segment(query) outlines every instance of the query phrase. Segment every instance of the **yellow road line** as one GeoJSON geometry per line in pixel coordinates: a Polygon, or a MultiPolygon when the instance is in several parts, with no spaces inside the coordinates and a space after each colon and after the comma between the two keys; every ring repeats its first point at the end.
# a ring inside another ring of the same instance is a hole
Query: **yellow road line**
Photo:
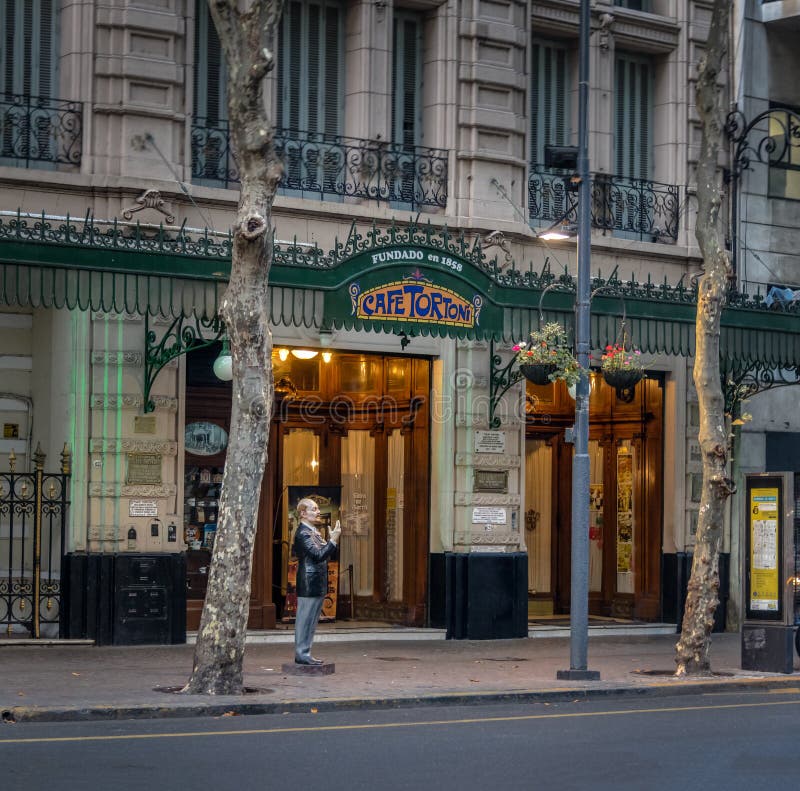
{"type": "Polygon", "coordinates": [[[478,724],[531,721],[535,720],[576,718],[703,711],[793,705],[800,705],[800,700],[768,701],[754,703],[724,704],[711,705],[602,711],[592,712],[570,712],[479,718],[406,722],[378,723],[278,728],[143,734],[76,736],[60,737],[43,737],[0,739],[0,744],[57,743],[64,742],[140,740],[144,739],[213,737],[230,736],[304,733],[313,732],[424,727],[463,724],[478,724]]]}

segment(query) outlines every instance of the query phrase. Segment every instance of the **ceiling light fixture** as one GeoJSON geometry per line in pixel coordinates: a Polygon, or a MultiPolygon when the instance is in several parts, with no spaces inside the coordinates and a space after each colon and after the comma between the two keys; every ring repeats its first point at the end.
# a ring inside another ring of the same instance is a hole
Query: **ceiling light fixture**
{"type": "Polygon", "coordinates": [[[312,359],[317,356],[319,352],[315,350],[301,349],[292,349],[291,354],[298,359],[303,360],[308,360],[312,359]]]}

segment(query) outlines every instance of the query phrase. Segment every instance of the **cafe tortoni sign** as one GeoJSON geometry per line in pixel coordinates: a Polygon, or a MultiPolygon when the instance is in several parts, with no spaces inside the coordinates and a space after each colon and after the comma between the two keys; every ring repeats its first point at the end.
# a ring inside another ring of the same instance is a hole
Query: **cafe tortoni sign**
{"type": "Polygon", "coordinates": [[[454,289],[465,284],[435,272],[421,270],[420,265],[427,265],[455,273],[463,273],[464,262],[447,254],[413,247],[386,248],[369,253],[370,264],[385,274],[377,283],[367,285],[362,276],[347,286],[351,302],[351,316],[359,320],[413,324],[441,325],[462,329],[474,329],[480,326],[484,297],[474,292],[466,296],[454,289]]]}

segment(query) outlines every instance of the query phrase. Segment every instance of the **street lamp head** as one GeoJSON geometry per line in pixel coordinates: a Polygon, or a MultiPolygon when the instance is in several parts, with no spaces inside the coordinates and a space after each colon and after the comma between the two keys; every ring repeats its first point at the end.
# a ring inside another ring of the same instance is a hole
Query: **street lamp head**
{"type": "Polygon", "coordinates": [[[542,232],[537,234],[537,238],[547,241],[562,240],[573,238],[576,234],[576,227],[568,222],[564,222],[559,224],[551,226],[542,232]]]}

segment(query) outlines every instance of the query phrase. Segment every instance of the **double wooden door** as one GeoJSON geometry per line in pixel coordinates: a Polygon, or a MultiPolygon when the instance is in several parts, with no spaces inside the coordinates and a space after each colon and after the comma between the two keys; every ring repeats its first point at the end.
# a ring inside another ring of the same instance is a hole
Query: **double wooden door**
{"type": "MultiPolygon", "coordinates": [[[[656,621],[660,616],[660,573],[663,500],[662,483],[662,389],[659,380],[649,379],[639,383],[633,403],[618,403],[613,390],[595,382],[590,422],[589,561],[589,612],[595,615],[656,621]]],[[[573,445],[565,441],[562,421],[556,418],[544,426],[541,421],[530,423],[526,439],[526,491],[525,524],[529,558],[529,593],[537,612],[569,613],[570,604],[572,511],[571,507],[573,445]]]]}

